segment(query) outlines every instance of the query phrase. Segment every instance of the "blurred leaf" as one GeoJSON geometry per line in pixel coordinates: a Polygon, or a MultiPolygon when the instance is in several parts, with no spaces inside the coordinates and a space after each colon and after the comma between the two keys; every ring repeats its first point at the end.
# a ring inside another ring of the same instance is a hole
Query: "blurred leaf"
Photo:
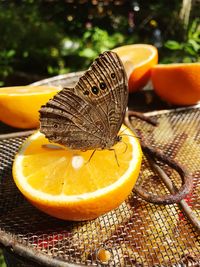
{"type": "Polygon", "coordinates": [[[187,44],[184,45],[184,51],[190,55],[195,56],[196,55],[196,51],[193,49],[193,45],[192,47],[191,45],[187,43],[187,44]]]}
{"type": "Polygon", "coordinates": [[[181,44],[176,41],[172,40],[168,40],[165,44],[165,48],[166,47],[172,50],[181,50],[182,48],[182,44],[181,44]]]}
{"type": "Polygon", "coordinates": [[[23,57],[26,58],[29,56],[29,52],[28,51],[24,51],[23,53],[23,57]]]}
{"type": "Polygon", "coordinates": [[[16,53],[15,50],[8,50],[6,54],[6,55],[8,58],[12,58],[15,54],[16,53]]]}
{"type": "Polygon", "coordinates": [[[192,61],[191,57],[184,57],[183,62],[184,63],[192,63],[194,61],[192,61]]]}
{"type": "Polygon", "coordinates": [[[5,263],[3,255],[2,250],[0,250],[0,267],[6,267],[6,263],[5,263]]]}
{"type": "Polygon", "coordinates": [[[91,48],[86,48],[82,50],[79,52],[80,57],[81,56],[84,57],[91,59],[95,58],[97,56],[97,52],[91,48]]]}
{"type": "Polygon", "coordinates": [[[188,43],[191,45],[195,52],[198,52],[200,49],[200,44],[199,44],[194,40],[190,39],[192,40],[188,40],[188,43]]]}

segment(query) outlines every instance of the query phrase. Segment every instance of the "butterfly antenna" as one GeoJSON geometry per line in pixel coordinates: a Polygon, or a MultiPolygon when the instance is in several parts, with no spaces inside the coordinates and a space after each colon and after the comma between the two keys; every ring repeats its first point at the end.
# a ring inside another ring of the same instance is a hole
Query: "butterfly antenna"
{"type": "Polygon", "coordinates": [[[120,133],[119,131],[119,136],[128,136],[136,138],[141,139],[140,136],[139,137],[135,131],[134,130],[134,135],[127,134],[123,134],[123,132],[127,130],[127,129],[130,130],[130,128],[126,126],[120,133]]]}
{"type": "Polygon", "coordinates": [[[120,137],[122,133],[128,129],[128,127],[125,127],[120,133],[119,131],[119,135],[120,137]]]}
{"type": "Polygon", "coordinates": [[[119,136],[127,136],[139,139],[140,141],[141,137],[137,135],[126,134],[123,134],[119,136]]]}

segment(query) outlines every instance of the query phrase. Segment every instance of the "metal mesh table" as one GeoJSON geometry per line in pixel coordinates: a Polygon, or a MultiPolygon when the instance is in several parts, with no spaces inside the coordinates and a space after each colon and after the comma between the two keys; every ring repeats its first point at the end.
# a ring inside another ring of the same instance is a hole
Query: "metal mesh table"
{"type": "MultiPolygon", "coordinates": [[[[0,241],[5,250],[5,255],[10,266],[81,266],[85,265],[94,266],[106,265],[98,257],[98,251],[103,248],[110,253],[110,259],[107,265],[114,266],[200,266],[200,237],[184,215],[178,204],[168,205],[158,205],[147,203],[133,192],[120,207],[92,221],[80,222],[71,222],[59,220],[42,213],[26,201],[14,184],[12,177],[12,162],[15,154],[26,137],[26,132],[24,137],[9,137],[3,136],[0,141],[0,241]]],[[[152,112],[146,114],[154,118],[160,123],[156,128],[136,118],[131,121],[137,131],[141,131],[146,140],[154,147],[159,147],[168,157],[175,159],[187,168],[193,177],[194,181],[194,191],[185,199],[199,218],[200,216],[200,105],[192,107],[152,112]]],[[[148,162],[144,157],[139,179],[137,183],[141,185],[149,192],[164,194],[169,193],[164,185],[150,167],[148,162]]],[[[181,182],[176,172],[163,164],[164,169],[178,187],[181,182]]],[[[71,75],[65,83],[73,84],[72,77],[76,80],[78,76],[71,75]]]]}

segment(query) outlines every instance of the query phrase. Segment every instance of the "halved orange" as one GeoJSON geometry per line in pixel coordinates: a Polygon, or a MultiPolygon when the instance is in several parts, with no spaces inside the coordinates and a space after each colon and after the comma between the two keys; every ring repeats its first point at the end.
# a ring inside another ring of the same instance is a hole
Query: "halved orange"
{"type": "Polygon", "coordinates": [[[123,202],[130,193],[136,181],[139,174],[142,158],[142,153],[139,141],[129,130],[122,127],[123,132],[122,141],[117,143],[113,148],[114,150],[97,150],[90,159],[92,151],[88,151],[84,152],[80,151],[70,150],[64,147],[51,143],[38,131],[27,139],[20,149],[14,160],[13,169],[13,175],[15,183],[24,196],[34,205],[39,209],[55,217],[67,220],[86,220],[95,218],[115,208],[123,202]]]}
{"type": "Polygon", "coordinates": [[[158,53],[157,48],[151,45],[145,44],[134,44],[130,45],[127,45],[123,46],[113,49],[113,51],[117,53],[121,59],[123,63],[129,79],[129,92],[133,92],[137,91],[141,89],[146,85],[150,78],[150,71],[153,66],[158,63],[158,53]]]}
{"type": "Polygon", "coordinates": [[[0,121],[1,121],[13,127],[26,129],[31,128],[35,128],[39,126],[39,113],[38,111],[43,104],[44,104],[58,92],[61,88],[46,86],[17,86],[15,87],[4,87],[0,88],[0,121]]]}
{"type": "Polygon", "coordinates": [[[164,100],[170,103],[180,105],[191,105],[197,103],[200,99],[200,63],[176,63],[172,64],[159,64],[153,67],[151,71],[151,77],[154,89],[157,94],[164,100]]]}

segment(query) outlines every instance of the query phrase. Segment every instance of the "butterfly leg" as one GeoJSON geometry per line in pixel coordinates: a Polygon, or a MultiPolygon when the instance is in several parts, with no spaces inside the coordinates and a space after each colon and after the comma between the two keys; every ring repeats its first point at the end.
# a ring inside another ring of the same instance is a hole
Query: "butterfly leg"
{"type": "Polygon", "coordinates": [[[87,164],[90,162],[96,151],[96,149],[94,150],[93,151],[88,160],[86,163],[87,164]]]}
{"type": "Polygon", "coordinates": [[[113,151],[114,153],[114,154],[118,167],[120,167],[117,156],[115,149],[111,148],[110,147],[109,151],[113,151]]]}
{"type": "Polygon", "coordinates": [[[126,152],[128,147],[127,143],[121,140],[120,142],[121,142],[125,145],[125,149],[123,153],[125,153],[126,152]]]}

